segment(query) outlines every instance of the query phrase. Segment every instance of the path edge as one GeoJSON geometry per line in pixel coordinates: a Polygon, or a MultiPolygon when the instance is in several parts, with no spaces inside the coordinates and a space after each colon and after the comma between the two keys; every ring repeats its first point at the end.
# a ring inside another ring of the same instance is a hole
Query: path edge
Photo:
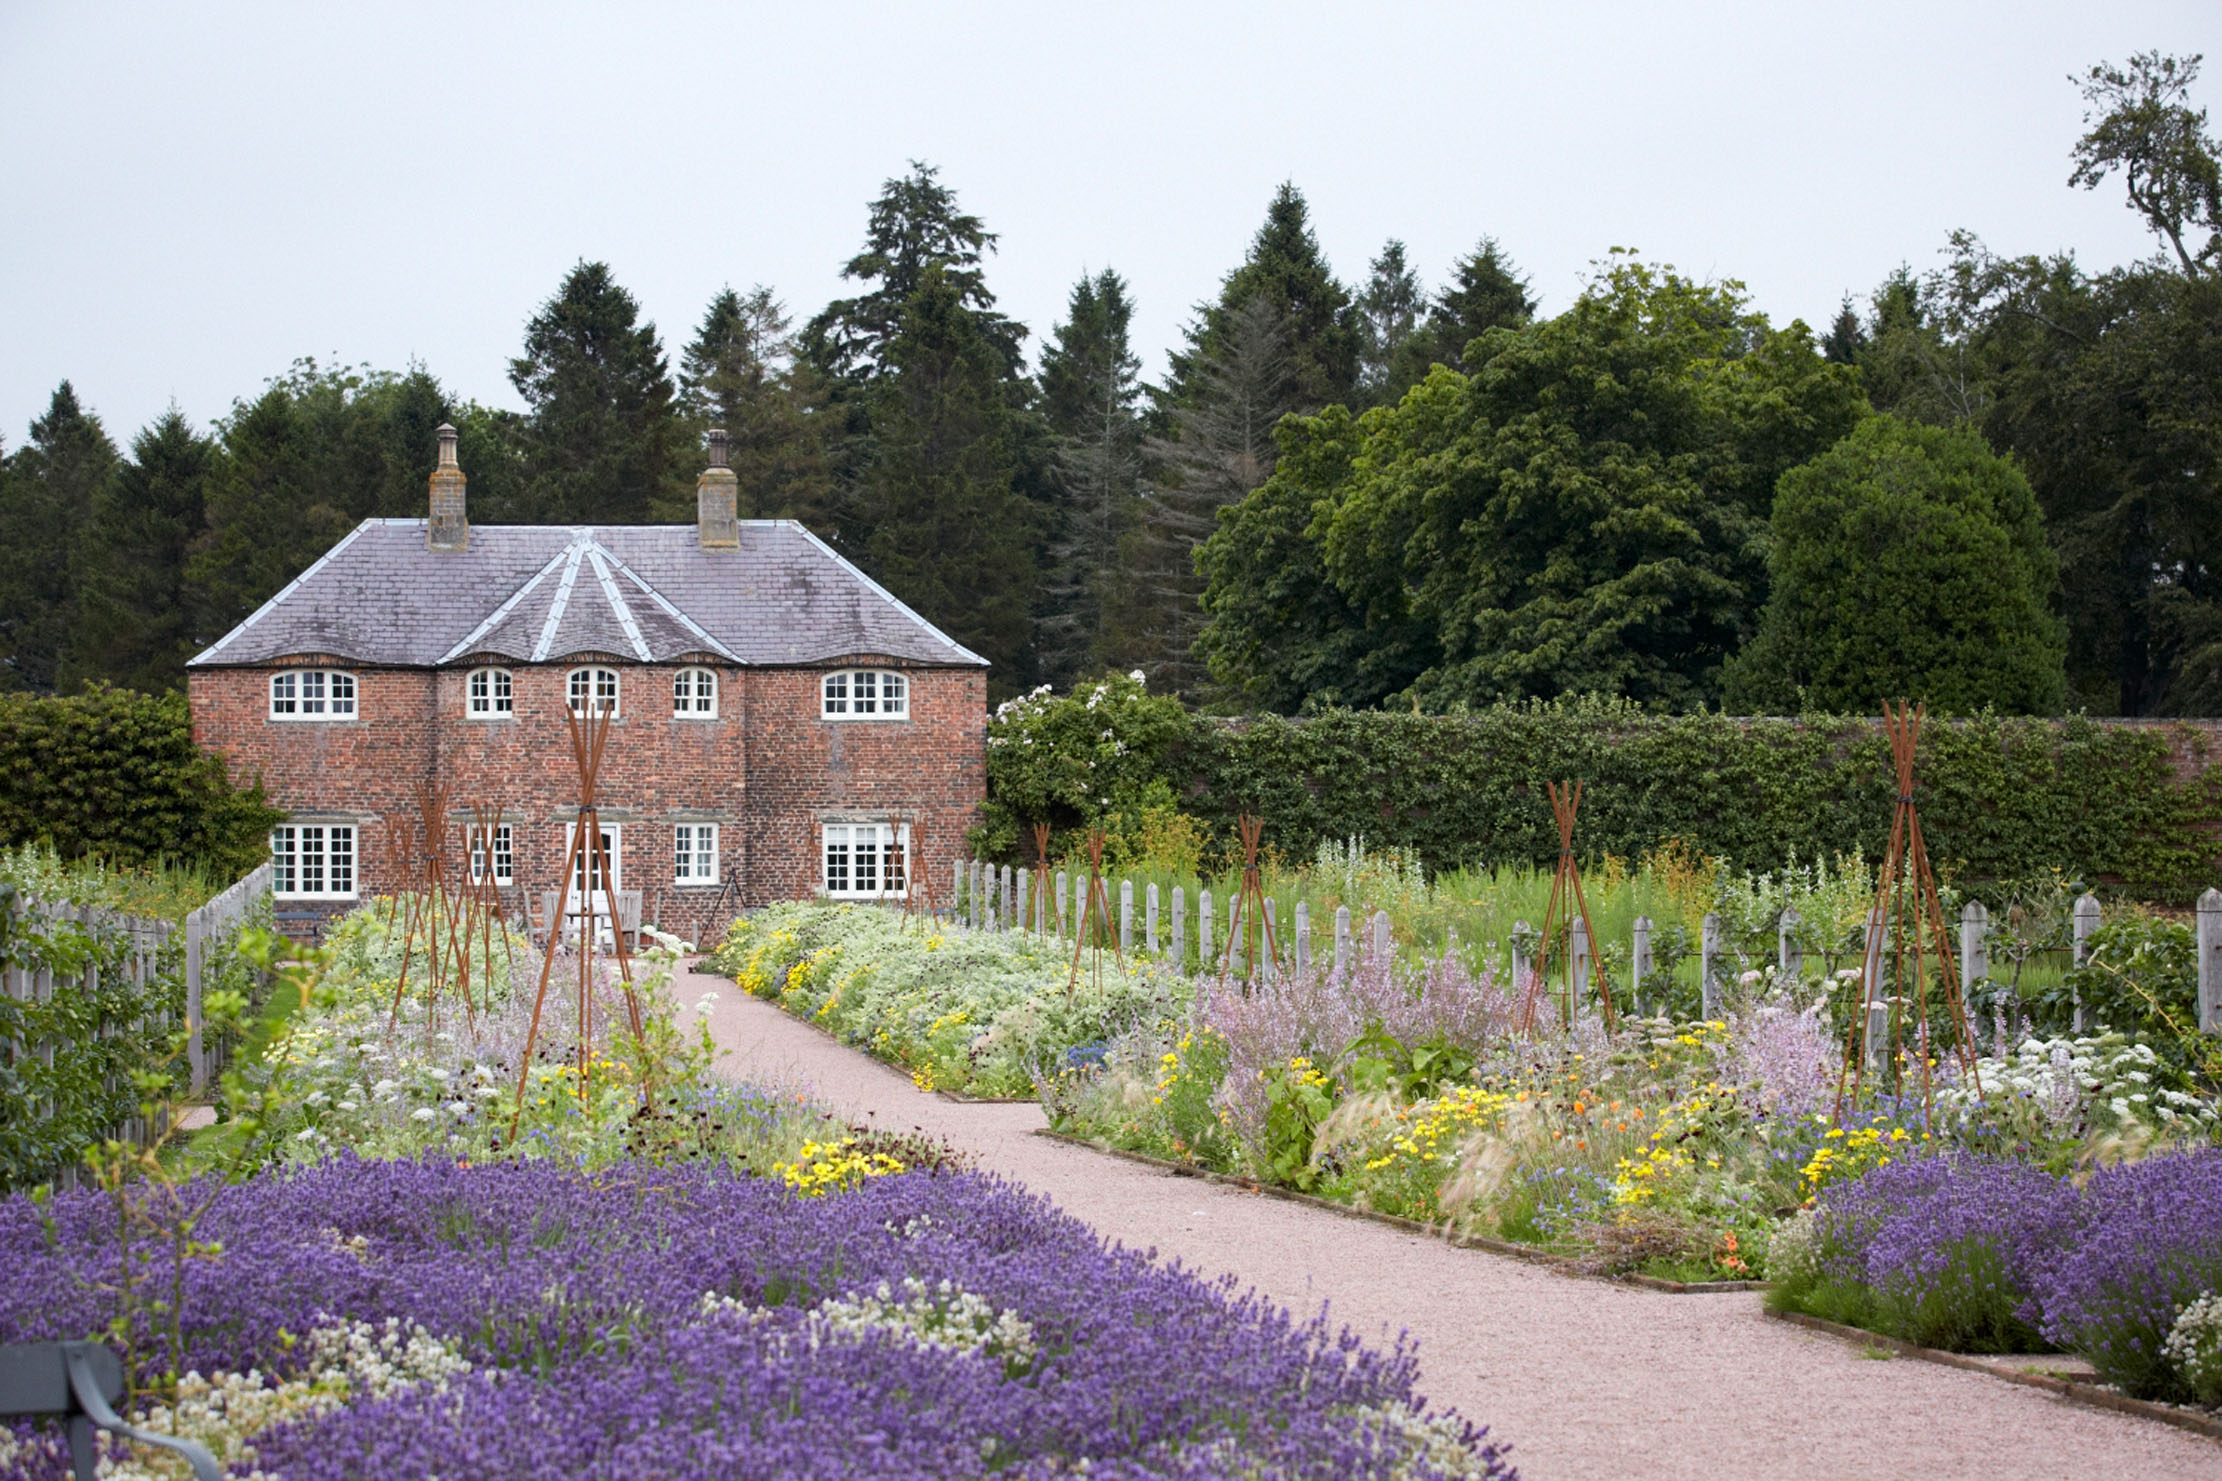
{"type": "Polygon", "coordinates": [[[1898,1338],[1803,1313],[1768,1309],[1767,1317],[1816,1331],[1843,1341],[1888,1348],[1906,1356],[2046,1391],[2071,1402],[2151,1419],[2216,1440],[2222,1440],[2222,1419],[2158,1402],[2134,1398],[2105,1386],[2040,1374],[2003,1369],[1973,1356],[1925,1347],[1898,1338]]]}
{"type": "Polygon", "coordinates": [[[1244,1190],[1429,1237],[1456,1247],[1500,1255],[1536,1265],[1571,1278],[1600,1280],[1673,1294],[1718,1294],[1768,1289],[1767,1281],[1677,1282],[1644,1275],[1596,1276],[1580,1270],[1563,1257],[1515,1243],[1476,1235],[1459,1235],[1407,1217],[1358,1208],[1348,1204],[1242,1176],[1219,1173],[1188,1163],[1162,1158],[1048,1128],[1037,1128],[1030,1134],[1151,1167],[1166,1173],[1244,1190]]]}

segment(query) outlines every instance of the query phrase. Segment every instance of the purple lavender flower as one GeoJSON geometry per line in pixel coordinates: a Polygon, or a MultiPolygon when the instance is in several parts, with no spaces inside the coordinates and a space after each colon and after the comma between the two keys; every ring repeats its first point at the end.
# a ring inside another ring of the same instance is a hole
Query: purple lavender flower
{"type": "Polygon", "coordinates": [[[2100,1171],[2084,1188],[2075,1245],[2040,1265],[2033,1284],[2043,1332],[2050,1341],[2089,1357],[2101,1377],[2135,1396],[2187,1401],[2193,1396],[2163,1357],[2163,1346],[2178,1312],[2203,1292],[2222,1290],[2222,1148],[2207,1148],[2100,1171]]]}
{"type": "MultiPolygon", "coordinates": [[[[1239,1470],[1320,1478],[1430,1473],[1410,1432],[1417,1415],[1474,1444],[1491,1476],[1512,1475],[1499,1453],[1455,1416],[1429,1416],[1413,1392],[1418,1366],[1408,1347],[1378,1353],[1318,1319],[1300,1324],[1272,1304],[1100,1240],[1043,1201],[988,1176],[902,1174],[837,1198],[805,1200],[715,1166],[626,1164],[592,1175],[548,1163],[384,1163],[348,1158],[219,1190],[195,1236],[222,1248],[186,1266],[183,1324],[186,1366],[291,1376],[300,1361],[288,1339],[330,1320],[405,1319],[455,1343],[479,1370],[440,1393],[421,1390],[268,1431],[258,1442],[265,1472],[306,1481],[354,1475],[739,1477],[1065,1475],[1084,1456],[1099,1476],[1219,1475],[1239,1470]],[[914,1276],[953,1284],[1025,1325],[1033,1356],[1018,1366],[873,1330],[825,1341],[814,1308],[914,1276]],[[742,1303],[744,1312],[705,1310],[706,1294],[742,1303]]],[[[55,1197],[51,1241],[26,1200],[0,1202],[0,1342],[99,1334],[117,1311],[113,1210],[98,1193],[55,1197]]],[[[169,1359],[153,1348],[132,1355],[144,1371],[169,1359]]]]}

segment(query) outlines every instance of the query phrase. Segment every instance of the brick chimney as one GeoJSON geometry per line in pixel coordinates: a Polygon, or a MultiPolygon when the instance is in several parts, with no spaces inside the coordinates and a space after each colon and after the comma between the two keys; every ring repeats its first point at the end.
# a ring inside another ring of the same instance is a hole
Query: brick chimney
{"type": "Polygon", "coordinates": [[[438,463],[429,480],[429,519],[427,527],[427,546],[433,550],[463,551],[468,549],[469,537],[465,496],[466,478],[457,461],[457,431],[452,425],[443,423],[437,430],[439,446],[438,463]]]}
{"type": "Polygon", "coordinates": [[[708,432],[709,464],[698,477],[698,546],[704,550],[718,549],[737,550],[739,545],[737,514],[737,477],[727,465],[727,433],[722,429],[713,429],[708,432]]]}

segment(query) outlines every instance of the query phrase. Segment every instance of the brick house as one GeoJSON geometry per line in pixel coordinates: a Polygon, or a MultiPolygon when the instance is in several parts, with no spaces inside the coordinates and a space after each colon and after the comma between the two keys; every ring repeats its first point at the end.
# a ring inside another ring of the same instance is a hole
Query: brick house
{"type": "Polygon", "coordinates": [[[518,889],[554,888],[567,858],[578,797],[565,708],[614,710],[598,798],[617,888],[643,891],[644,919],[689,934],[717,930],[736,909],[815,892],[842,899],[901,896],[910,873],[955,857],[985,795],[986,661],[938,631],[795,521],[740,521],[719,432],[699,484],[695,526],[469,526],[453,428],[442,427],[427,519],[370,519],[187,667],[194,733],[243,782],[257,775],[289,820],[272,835],[282,904],[334,913],[405,878],[388,842],[387,819],[415,818],[424,781],[446,782],[456,829],[468,828],[477,803],[503,808],[498,837],[470,837],[470,867],[518,889]]]}

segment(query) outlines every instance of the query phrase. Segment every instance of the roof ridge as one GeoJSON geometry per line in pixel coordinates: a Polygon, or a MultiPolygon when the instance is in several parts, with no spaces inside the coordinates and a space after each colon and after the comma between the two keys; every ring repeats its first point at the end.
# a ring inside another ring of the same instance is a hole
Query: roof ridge
{"type": "Polygon", "coordinates": [[[319,571],[341,554],[372,522],[366,519],[358,525],[291,581],[264,602],[214,644],[187,661],[189,666],[207,661],[274,609],[319,571]]]}
{"type": "Polygon", "coordinates": [[[919,614],[838,552],[799,521],[780,521],[792,524],[811,543],[899,612],[962,655],[984,666],[992,667],[991,661],[965,647],[919,614]]]}
{"type": "Polygon", "coordinates": [[[531,593],[566,556],[566,552],[560,551],[513,592],[468,634],[442,655],[438,662],[444,665],[471,651],[471,646],[490,633],[531,593]]]}
{"type": "Polygon", "coordinates": [[[604,559],[609,553],[594,540],[583,545],[586,559],[594,568],[598,583],[632,646],[636,658],[643,663],[653,662],[651,651],[629,606],[625,601],[604,559]]]}

